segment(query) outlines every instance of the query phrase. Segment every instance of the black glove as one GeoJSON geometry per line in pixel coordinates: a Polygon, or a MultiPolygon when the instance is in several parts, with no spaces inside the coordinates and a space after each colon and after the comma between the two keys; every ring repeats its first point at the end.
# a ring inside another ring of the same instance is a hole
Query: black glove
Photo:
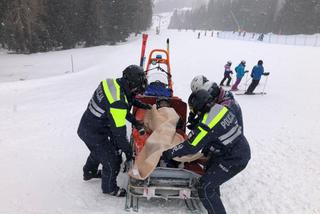
{"type": "Polygon", "coordinates": [[[137,122],[137,125],[136,123],[135,127],[138,131],[140,135],[144,135],[146,133],[144,125],[142,122],[137,122]]]}
{"type": "Polygon", "coordinates": [[[249,75],[252,77],[250,78],[253,78],[253,74],[249,75]]]}
{"type": "Polygon", "coordinates": [[[264,75],[267,76],[271,74],[269,72],[265,72],[264,75]]]}
{"type": "Polygon", "coordinates": [[[152,105],[151,104],[147,104],[146,107],[147,110],[151,110],[152,109],[152,105]]]}
{"type": "Polygon", "coordinates": [[[188,121],[187,119],[188,123],[189,123],[193,122],[195,117],[196,117],[196,114],[192,112],[190,112],[188,116],[188,121]]]}
{"type": "Polygon", "coordinates": [[[245,73],[248,73],[250,71],[246,70],[245,73]]]}
{"type": "Polygon", "coordinates": [[[152,105],[145,103],[142,102],[136,99],[133,99],[132,104],[132,105],[137,107],[140,108],[145,109],[149,109],[149,111],[152,107],[152,105]]]}
{"type": "Polygon", "coordinates": [[[195,128],[195,124],[189,123],[191,124],[189,124],[186,126],[189,130],[193,130],[195,128]]]}
{"type": "Polygon", "coordinates": [[[165,151],[164,151],[162,155],[162,159],[166,162],[168,162],[173,158],[172,154],[172,150],[170,149],[165,151]]]}

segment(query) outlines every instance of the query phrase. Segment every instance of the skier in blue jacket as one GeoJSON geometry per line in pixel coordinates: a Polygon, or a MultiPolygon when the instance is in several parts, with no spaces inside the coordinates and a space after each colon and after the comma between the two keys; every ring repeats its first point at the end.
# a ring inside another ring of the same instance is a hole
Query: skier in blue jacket
{"type": "Polygon", "coordinates": [[[235,68],[236,73],[236,77],[237,79],[233,86],[232,85],[231,91],[235,91],[239,90],[238,87],[238,86],[240,83],[243,77],[248,71],[245,71],[246,62],[243,59],[240,64],[235,68]]]}
{"type": "Polygon", "coordinates": [[[254,94],[253,92],[259,83],[262,75],[268,76],[271,73],[267,72],[264,72],[263,61],[261,60],[259,60],[257,65],[253,67],[251,75],[252,79],[252,81],[250,85],[245,93],[246,94],[251,95],[249,94],[254,94]]]}

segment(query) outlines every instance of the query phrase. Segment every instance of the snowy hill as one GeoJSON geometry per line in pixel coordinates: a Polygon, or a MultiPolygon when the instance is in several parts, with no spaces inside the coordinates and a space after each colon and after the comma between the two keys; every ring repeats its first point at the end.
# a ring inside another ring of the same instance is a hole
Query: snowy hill
{"type": "MultiPolygon", "coordinates": [[[[115,46],[106,46],[30,55],[9,55],[2,52],[0,56],[0,158],[1,177],[0,182],[0,213],[10,214],[61,213],[124,213],[124,199],[111,197],[101,193],[99,180],[86,182],[82,181],[82,167],[88,155],[88,150],[75,133],[81,116],[94,90],[102,79],[109,77],[119,77],[122,71],[127,65],[139,62],[141,39],[133,37],[128,42],[115,46]],[[74,60],[74,73],[71,72],[71,54],[74,60]]],[[[244,112],[245,132],[252,149],[252,159],[246,170],[222,186],[222,197],[228,213],[245,214],[249,213],[282,214],[320,213],[320,149],[318,133],[320,129],[320,102],[317,95],[320,91],[318,80],[320,76],[317,66],[320,54],[320,48],[286,46],[240,41],[224,40],[208,37],[197,38],[196,32],[162,30],[161,35],[156,35],[151,30],[147,53],[151,48],[165,48],[166,37],[171,39],[171,57],[175,95],[187,100],[190,92],[189,85],[194,75],[203,74],[213,81],[220,81],[223,74],[223,67],[227,60],[232,60],[233,67],[243,59],[247,61],[247,69],[251,69],[260,58],[265,61],[265,70],[271,73],[266,88],[267,96],[236,96],[244,112]]],[[[187,213],[183,202],[142,201],[140,205],[140,213],[187,213]]],[[[119,184],[125,187],[126,175],[120,175],[119,184]]],[[[262,87],[265,79],[261,83],[262,87]]]]}

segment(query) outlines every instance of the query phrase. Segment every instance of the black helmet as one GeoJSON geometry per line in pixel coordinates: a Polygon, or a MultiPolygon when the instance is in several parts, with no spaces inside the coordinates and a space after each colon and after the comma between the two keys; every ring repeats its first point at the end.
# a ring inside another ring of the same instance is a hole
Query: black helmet
{"type": "Polygon", "coordinates": [[[200,112],[208,112],[211,106],[213,99],[207,90],[201,89],[194,92],[189,96],[188,103],[190,109],[193,113],[197,114],[200,112]]]}
{"type": "Polygon", "coordinates": [[[263,63],[262,59],[261,61],[260,59],[258,62],[258,65],[262,65],[263,63]]]}
{"type": "Polygon", "coordinates": [[[122,77],[126,82],[129,89],[131,93],[135,94],[144,93],[145,90],[147,86],[147,80],[146,75],[142,67],[135,65],[130,65],[123,71],[123,75],[122,77]]]}
{"type": "Polygon", "coordinates": [[[213,82],[211,86],[208,90],[209,93],[213,99],[215,99],[219,96],[220,92],[220,87],[216,84],[218,83],[213,82]]]}
{"type": "Polygon", "coordinates": [[[244,59],[243,61],[242,59],[241,64],[245,66],[246,65],[246,61],[244,59]]]}
{"type": "Polygon", "coordinates": [[[160,105],[164,102],[165,102],[169,105],[166,106],[170,106],[170,99],[167,97],[158,97],[156,100],[156,104],[157,108],[159,108],[164,107],[160,105]]]}

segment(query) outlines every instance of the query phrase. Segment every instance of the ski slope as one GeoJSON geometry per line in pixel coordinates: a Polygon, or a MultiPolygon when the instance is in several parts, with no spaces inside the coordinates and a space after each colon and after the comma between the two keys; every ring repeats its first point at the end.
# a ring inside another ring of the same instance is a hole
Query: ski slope
{"type": "MultiPolygon", "coordinates": [[[[84,182],[82,178],[82,168],[89,151],[77,136],[76,131],[81,117],[94,90],[102,79],[119,77],[123,69],[130,64],[137,64],[139,60],[141,37],[131,37],[128,42],[113,46],[105,46],[29,55],[17,55],[7,54],[2,50],[0,54],[0,183],[0,213],[7,214],[86,214],[125,213],[124,208],[125,199],[112,197],[101,193],[99,180],[84,182]],[[74,60],[74,72],[71,72],[71,54],[74,60]]],[[[252,149],[252,158],[246,170],[222,186],[221,191],[224,204],[228,213],[235,214],[313,214],[320,213],[320,149],[318,133],[320,129],[320,101],[317,95],[320,91],[318,62],[320,55],[320,48],[277,45],[203,37],[197,40],[197,32],[168,30],[162,30],[160,35],[155,35],[153,28],[149,37],[147,52],[154,48],[165,48],[166,37],[171,39],[171,57],[174,86],[174,93],[186,101],[190,93],[189,83],[195,75],[204,74],[211,80],[219,82],[223,75],[223,67],[227,60],[232,60],[233,68],[243,59],[247,61],[247,69],[251,70],[259,59],[264,59],[265,71],[271,72],[265,89],[268,94],[264,96],[240,96],[236,97],[242,107],[246,134],[252,149]]],[[[140,213],[187,213],[183,202],[150,200],[140,202],[140,213]]],[[[126,183],[126,174],[119,175],[119,185],[124,187],[126,183]]],[[[266,79],[263,79],[256,91],[261,91],[266,79]]],[[[244,78],[240,89],[246,83],[244,78]]]]}

